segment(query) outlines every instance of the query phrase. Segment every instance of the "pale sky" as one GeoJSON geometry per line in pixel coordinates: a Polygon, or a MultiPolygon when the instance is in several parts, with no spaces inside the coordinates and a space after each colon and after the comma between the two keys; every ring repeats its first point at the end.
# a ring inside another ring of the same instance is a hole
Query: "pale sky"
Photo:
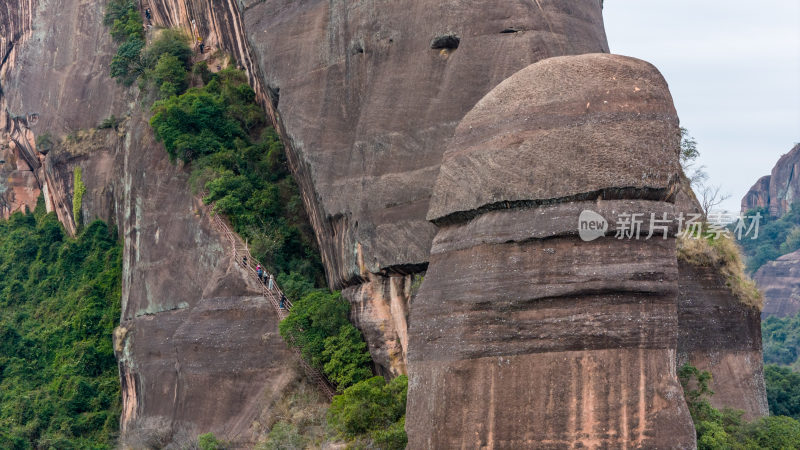
{"type": "Polygon", "coordinates": [[[603,14],[611,53],[636,57],[655,64],[667,81],[681,122],[697,140],[701,164],[705,165],[712,184],[721,186],[731,197],[721,207],[738,212],[741,199],[758,178],[769,173],[781,155],[788,152],[800,139],[800,0],[605,0],[603,14]]]}

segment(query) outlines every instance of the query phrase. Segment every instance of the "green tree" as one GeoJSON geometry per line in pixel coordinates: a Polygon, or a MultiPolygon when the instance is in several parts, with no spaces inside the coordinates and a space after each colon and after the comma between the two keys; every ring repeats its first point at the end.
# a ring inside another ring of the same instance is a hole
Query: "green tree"
{"type": "Polygon", "coordinates": [[[122,43],[113,57],[110,66],[110,73],[112,78],[118,78],[123,85],[130,86],[144,72],[145,67],[141,59],[141,52],[145,44],[143,40],[135,38],[126,41],[122,43]]]}
{"type": "MultiPolygon", "coordinates": [[[[701,371],[687,363],[679,371],[679,378],[684,389],[684,394],[697,431],[698,449],[707,450],[728,449],[735,450],[800,448],[800,423],[791,417],[781,416],[772,416],[761,418],[751,423],[747,423],[742,419],[744,412],[730,409],[717,410],[707,400],[714,393],[707,387],[711,377],[707,371],[701,371]]],[[[771,376],[768,369],[767,378],[771,376]]]]}
{"type": "Polygon", "coordinates": [[[299,348],[304,358],[317,368],[322,369],[328,360],[323,353],[326,339],[339,334],[342,327],[351,326],[348,319],[350,305],[338,292],[332,293],[321,291],[315,291],[294,302],[291,312],[279,325],[280,333],[286,340],[299,348]]]}
{"type": "Polygon", "coordinates": [[[214,434],[209,432],[198,436],[198,447],[202,450],[220,450],[223,448],[223,444],[216,438],[214,434]]]}
{"type": "Polygon", "coordinates": [[[408,380],[406,376],[399,376],[387,384],[383,377],[377,376],[358,383],[346,389],[342,395],[338,395],[334,398],[328,413],[328,422],[340,435],[351,438],[378,430],[384,430],[404,418],[406,405],[408,380]]]}
{"type": "Polygon", "coordinates": [[[348,324],[341,327],[338,335],[330,336],[325,339],[322,355],[323,359],[328,361],[324,363],[324,372],[330,381],[334,383],[342,389],[373,376],[370,367],[371,359],[366,343],[360,333],[354,326],[348,324]]]}
{"type": "Polygon", "coordinates": [[[42,198],[32,214],[15,213],[8,221],[0,220],[0,448],[113,448],[120,411],[120,397],[117,365],[112,346],[112,332],[120,315],[121,248],[113,231],[100,221],[87,225],[75,239],[68,238],[54,213],[46,213],[42,198]]]}
{"type": "Polygon", "coordinates": [[[800,374],[794,372],[787,368],[774,365],[765,365],[764,370],[768,402],[771,414],[776,415],[788,416],[796,419],[800,419],[800,374]]]}
{"type": "Polygon", "coordinates": [[[146,66],[153,68],[164,55],[170,55],[175,57],[179,61],[182,68],[187,71],[191,68],[192,51],[189,45],[190,38],[183,31],[176,29],[165,29],[160,31],[157,37],[147,48],[143,56],[143,60],[146,66]]]}
{"type": "Polygon", "coordinates": [[[188,86],[188,74],[182,62],[175,55],[169,54],[164,54],[159,59],[153,71],[153,80],[155,85],[159,87],[161,97],[165,98],[176,95],[182,94],[188,86]]]}

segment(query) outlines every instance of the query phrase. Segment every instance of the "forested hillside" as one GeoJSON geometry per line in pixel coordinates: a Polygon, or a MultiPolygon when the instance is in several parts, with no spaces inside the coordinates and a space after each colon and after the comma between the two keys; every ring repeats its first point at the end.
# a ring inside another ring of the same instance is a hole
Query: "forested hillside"
{"type": "Polygon", "coordinates": [[[121,249],[115,231],[99,221],[90,224],[74,239],[66,236],[54,213],[46,214],[41,200],[34,213],[14,213],[8,221],[0,221],[0,449],[46,448],[110,448],[114,446],[120,411],[119,384],[117,366],[113,351],[112,333],[120,313],[121,249]]]}

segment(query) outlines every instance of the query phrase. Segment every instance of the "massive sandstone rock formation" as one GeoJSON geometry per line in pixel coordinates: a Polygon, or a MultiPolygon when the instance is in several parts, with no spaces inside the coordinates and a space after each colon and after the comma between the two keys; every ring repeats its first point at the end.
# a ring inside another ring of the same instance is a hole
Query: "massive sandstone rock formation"
{"type": "Polygon", "coordinates": [[[774,315],[780,317],[793,316],[800,312],[800,250],[779,257],[773,261],[769,261],[762,265],[753,276],[760,290],[764,293],[764,306],[762,314],[765,317],[774,315]]]}
{"type": "MultiPolygon", "coordinates": [[[[793,203],[800,201],[800,144],[796,144],[788,153],[781,156],[773,168],[771,174],[760,178],[742,199],[742,212],[761,207],[767,208],[771,217],[780,217],[789,211],[793,203]]],[[[774,315],[783,317],[797,314],[800,310],[800,250],[782,256],[775,260],[764,263],[754,275],[754,279],[764,294],[764,305],[762,316],[774,315]]]]}
{"type": "Polygon", "coordinates": [[[800,153],[800,144],[796,144],[788,153],[782,155],[774,167],[771,174],[763,177],[758,180],[743,198],[741,202],[742,212],[759,207],[768,207],[769,214],[774,217],[780,217],[790,210],[792,204],[800,199],[800,153]]]}
{"type": "Polygon", "coordinates": [[[317,236],[331,288],[343,290],[353,304],[353,318],[366,335],[372,355],[383,373],[396,375],[405,371],[405,326],[410,300],[411,275],[425,270],[435,228],[424,218],[445,143],[464,114],[485,94],[509,75],[533,62],[552,56],[607,51],[599,0],[495,1],[479,2],[407,0],[396,2],[246,1],[241,14],[228,2],[157,0],[152,2],[155,23],[195,30],[206,41],[233,51],[241,65],[257,76],[256,86],[280,129],[317,236]]]}
{"type": "MultiPolygon", "coordinates": [[[[645,212],[669,211],[676,118],[663,82],[647,64],[623,58],[593,55],[582,64],[552,60],[543,67],[572,67],[557,84],[586,84],[575,92],[529,84],[538,104],[519,98],[494,108],[501,118],[481,123],[481,131],[505,149],[525,149],[531,131],[549,146],[541,158],[524,158],[525,154],[473,154],[460,159],[454,146],[440,175],[441,159],[460,121],[464,146],[479,134],[464,134],[462,118],[494,87],[532,63],[555,56],[608,52],[599,0],[353,2],[310,0],[150,0],[154,25],[181,27],[206,44],[207,54],[222,48],[246,70],[259,98],[281,134],[321,248],[330,287],[343,290],[353,305],[353,319],[365,334],[381,374],[395,375],[406,371],[406,352],[412,354],[409,430],[413,445],[425,446],[423,426],[447,428],[440,441],[473,443],[474,432],[501,447],[510,435],[521,446],[550,435],[554,442],[662,443],[666,433],[689,446],[691,431],[675,380],[677,266],[672,241],[579,243],[574,234],[577,214],[584,206],[610,214],[635,207],[645,212]],[[435,327],[455,316],[440,316],[460,297],[484,301],[448,329],[435,327]],[[480,416],[488,405],[523,404],[536,415],[520,423],[517,408],[494,409],[491,421],[480,416]],[[642,112],[642,138],[625,127],[635,112],[642,112]],[[430,261],[432,266],[418,301],[413,294],[430,261]],[[440,403],[426,411],[424,388],[440,403]],[[538,323],[543,329],[520,336],[519,331],[538,323]],[[484,303],[503,303],[500,315],[484,303]],[[450,358],[446,371],[435,362],[450,358]],[[524,114],[535,104],[541,114],[524,114]],[[491,133],[502,125],[509,134],[491,133]],[[478,409],[464,407],[485,400],[478,409]]],[[[129,432],[154,425],[217,433],[247,443],[253,418],[294,375],[288,352],[276,333],[276,319],[225,253],[225,240],[210,225],[187,187],[185,172],[169,163],[137,108],[135,91],[122,90],[106,74],[114,48],[102,23],[100,2],[71,0],[13,0],[0,7],[0,47],[6,55],[0,64],[0,102],[19,118],[0,113],[0,159],[14,161],[12,168],[0,166],[0,197],[31,206],[40,190],[70,231],[77,229],[72,216],[72,169],[81,166],[87,190],[82,209],[83,222],[98,217],[115,222],[125,240],[122,318],[116,339],[124,395],[123,428],[129,432]],[[130,116],[119,131],[87,131],[110,115],[130,116]],[[37,151],[33,134],[51,133],[59,142],[46,157],[37,151]],[[27,119],[37,111],[38,125],[27,119]]]]}
{"type": "MultiPolygon", "coordinates": [[[[39,112],[35,127],[25,116],[11,120],[3,113],[3,159],[13,144],[17,156],[22,148],[30,162],[12,159],[18,169],[24,163],[34,180],[26,200],[32,208],[40,191],[45,192],[48,209],[55,210],[69,231],[74,232],[77,225],[72,216],[73,168],[81,167],[86,190],[82,204],[83,223],[98,217],[116,224],[124,240],[122,309],[121,324],[115,336],[123,394],[122,431],[139,436],[148,430],[163,435],[183,429],[192,436],[209,430],[242,443],[253,442],[253,421],[296,376],[292,356],[277,331],[277,317],[227,251],[227,239],[212,227],[202,205],[191,195],[185,171],[170,163],[161,145],[156,143],[138,106],[135,91],[122,90],[107,74],[114,47],[102,22],[102,3],[73,0],[39,0],[26,9],[14,10],[18,23],[32,24],[23,35],[3,36],[3,43],[14,41],[13,58],[5,59],[2,73],[3,103],[10,111],[39,112]],[[90,130],[110,115],[130,116],[119,130],[90,130]],[[46,156],[36,151],[33,135],[52,134],[54,147],[46,156]]],[[[22,183],[11,177],[11,191],[19,204],[22,183]]]]}
{"type": "Polygon", "coordinates": [[[676,375],[678,273],[673,230],[656,239],[615,239],[607,237],[584,243],[576,236],[580,211],[589,209],[611,219],[622,213],[673,214],[672,200],[678,184],[678,121],[666,83],[652,65],[626,57],[595,54],[547,59],[523,69],[491,91],[461,121],[445,154],[427,217],[439,225],[427,274],[413,307],[410,323],[408,432],[410,448],[560,448],[577,445],[596,447],[688,448],[694,446],[694,431],[676,375]]]}

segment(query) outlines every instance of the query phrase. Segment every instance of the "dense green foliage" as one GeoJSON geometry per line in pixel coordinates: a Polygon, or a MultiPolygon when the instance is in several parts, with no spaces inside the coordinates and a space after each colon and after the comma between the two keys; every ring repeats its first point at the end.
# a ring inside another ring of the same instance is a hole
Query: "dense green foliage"
{"type": "Polygon", "coordinates": [[[110,27],[110,32],[115,42],[120,44],[116,53],[112,59],[111,66],[111,76],[118,79],[123,84],[130,85],[145,71],[141,59],[141,52],[145,45],[143,22],[133,0],[111,0],[107,5],[104,20],[105,25],[110,27]]]}
{"type": "Polygon", "coordinates": [[[768,364],[776,364],[785,366],[789,366],[796,370],[800,369],[800,362],[797,361],[800,354],[800,314],[790,317],[779,317],[771,316],[762,321],[762,331],[764,362],[768,364]]]}
{"type": "Polygon", "coordinates": [[[217,439],[213,433],[206,433],[198,436],[198,446],[200,450],[222,450],[224,447],[223,443],[217,439]]]}
{"type": "Polygon", "coordinates": [[[374,443],[379,444],[379,448],[386,450],[404,449],[407,439],[404,428],[408,381],[406,376],[400,376],[387,383],[381,376],[376,376],[356,384],[344,390],[343,394],[334,397],[331,407],[328,413],[328,424],[342,436],[348,438],[352,438],[369,433],[374,443]]]}
{"type": "Polygon", "coordinates": [[[86,187],[82,180],[82,168],[78,166],[74,168],[73,175],[73,196],[72,203],[73,217],[76,227],[80,227],[81,223],[81,218],[82,198],[86,191],[86,187]]]}
{"type": "Polygon", "coordinates": [[[697,431],[698,449],[707,450],[730,449],[734,450],[779,449],[800,448],[800,422],[790,417],[782,416],[771,416],[762,418],[750,423],[744,422],[742,411],[728,409],[718,410],[711,405],[708,399],[713,393],[709,388],[709,384],[712,380],[710,372],[700,370],[688,364],[680,368],[678,375],[685,394],[686,401],[697,431]]]}
{"type": "Polygon", "coordinates": [[[789,212],[779,218],[771,217],[765,207],[747,212],[749,216],[761,215],[757,239],[750,239],[753,234],[738,241],[747,260],[747,270],[752,274],[765,263],[793,251],[800,249],[800,208],[797,204],[793,204],[789,212]]]}
{"type": "Polygon", "coordinates": [[[800,421],[800,374],[793,371],[787,368],[774,365],[765,365],[764,372],[770,414],[788,416],[800,421]]]}
{"type": "Polygon", "coordinates": [[[120,313],[121,248],[114,235],[104,223],[98,221],[87,226],[76,239],[67,238],[54,213],[45,214],[41,200],[34,214],[15,213],[8,221],[0,221],[0,449],[43,448],[112,448],[120,411],[120,398],[117,366],[112,347],[112,333],[120,313]]]}
{"type": "Polygon", "coordinates": [[[202,87],[191,88],[184,93],[155,103],[150,123],[158,139],[163,142],[170,156],[191,164],[193,185],[207,192],[204,202],[214,204],[215,212],[228,216],[235,232],[248,241],[254,257],[264,263],[269,271],[278,275],[279,281],[288,278],[314,286],[324,283],[323,273],[313,234],[305,214],[299,192],[291,176],[282,146],[274,130],[266,125],[266,117],[255,101],[255,95],[243,72],[229,68],[210,76],[209,82],[202,87]]]}
{"type": "Polygon", "coordinates": [[[130,0],[112,0],[107,4],[104,22],[109,27],[112,37],[119,45],[117,52],[113,58],[110,66],[111,76],[126,86],[132,85],[136,80],[141,78],[143,88],[152,83],[158,91],[160,99],[183,93],[188,86],[188,71],[191,67],[192,50],[189,46],[189,38],[180,31],[169,29],[160,31],[153,43],[146,47],[143,21],[134,1],[130,0]]]}
{"type": "Polygon", "coordinates": [[[371,360],[361,333],[348,320],[350,305],[338,292],[332,293],[322,290],[315,290],[296,301],[289,315],[280,324],[281,335],[300,349],[304,358],[312,365],[323,371],[330,381],[336,384],[340,392],[349,386],[371,377],[372,373],[369,367],[371,360]]]}

